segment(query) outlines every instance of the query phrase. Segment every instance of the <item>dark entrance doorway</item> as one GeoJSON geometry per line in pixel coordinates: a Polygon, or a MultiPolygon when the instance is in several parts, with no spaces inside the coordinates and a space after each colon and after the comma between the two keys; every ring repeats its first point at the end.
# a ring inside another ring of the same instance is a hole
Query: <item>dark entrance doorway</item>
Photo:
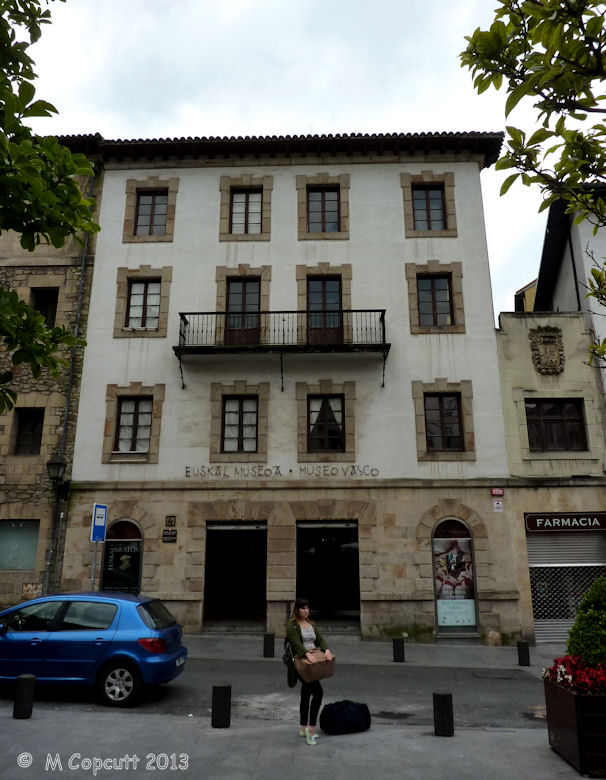
{"type": "Polygon", "coordinates": [[[107,532],[104,553],[103,567],[101,581],[101,589],[107,591],[118,591],[138,594],[140,589],[141,555],[142,544],[141,533],[135,524],[126,520],[120,520],[112,525],[107,532]]]}
{"type": "Polygon", "coordinates": [[[327,622],[359,622],[360,611],[359,549],[357,524],[352,522],[322,523],[298,524],[297,529],[297,595],[309,599],[313,618],[327,622]]]}
{"type": "Polygon", "coordinates": [[[265,623],[266,615],[266,586],[267,530],[264,525],[215,524],[207,526],[204,604],[204,623],[220,621],[260,622],[265,623]]]}

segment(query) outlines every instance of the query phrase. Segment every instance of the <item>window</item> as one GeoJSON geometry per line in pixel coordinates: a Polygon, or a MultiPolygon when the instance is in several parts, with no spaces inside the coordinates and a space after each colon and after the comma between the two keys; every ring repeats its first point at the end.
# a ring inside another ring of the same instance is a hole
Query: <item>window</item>
{"type": "Polygon", "coordinates": [[[309,343],[341,343],[343,339],[343,329],[341,299],[341,277],[307,277],[307,329],[309,343]]]}
{"type": "Polygon", "coordinates": [[[414,224],[414,230],[443,230],[445,227],[445,215],[444,192],[443,185],[435,185],[427,186],[413,185],[412,189],[414,224]]]}
{"type": "Polygon", "coordinates": [[[350,177],[347,173],[332,177],[327,173],[320,173],[314,176],[297,175],[296,181],[298,204],[298,240],[341,240],[349,238],[349,199],[350,177]]]}
{"type": "Polygon", "coordinates": [[[108,629],[112,623],[117,611],[117,605],[108,603],[79,601],[70,602],[66,612],[56,630],[59,631],[69,631],[92,630],[100,631],[108,629]]]}
{"type": "Polygon", "coordinates": [[[461,399],[460,394],[425,394],[424,398],[427,451],[460,451],[464,449],[462,430],[461,409],[461,399]]]}
{"type": "Polygon", "coordinates": [[[117,268],[116,307],[114,321],[114,338],[165,338],[167,334],[170,292],[172,277],[172,268],[168,266],[153,268],[145,264],[136,269],[124,267],[117,268]]]}
{"type": "Polygon", "coordinates": [[[37,632],[38,631],[49,631],[52,626],[59,611],[63,606],[63,601],[47,601],[23,607],[10,615],[7,622],[9,631],[37,632]]]}
{"type": "Polygon", "coordinates": [[[165,397],[165,384],[160,384],[144,386],[141,382],[131,382],[128,386],[107,385],[106,396],[106,414],[102,450],[102,463],[118,462],[141,463],[158,463],[159,455],[162,410],[165,397]]]}
{"type": "Polygon", "coordinates": [[[301,463],[353,463],[356,459],[355,434],[355,403],[356,391],[355,382],[348,381],[340,383],[334,382],[330,379],[320,379],[317,384],[302,382],[296,382],[297,420],[297,460],[301,463]]]}
{"type": "Polygon", "coordinates": [[[243,397],[224,397],[223,402],[222,443],[222,451],[227,453],[234,452],[257,452],[258,411],[258,398],[254,396],[245,396],[243,397]]]}
{"type": "Polygon", "coordinates": [[[250,174],[243,174],[238,177],[220,176],[220,194],[219,241],[269,241],[271,237],[271,199],[273,184],[273,176],[254,176],[250,174]]]}
{"type": "Polygon", "coordinates": [[[55,327],[59,289],[52,287],[44,287],[42,288],[32,288],[31,293],[31,306],[39,312],[44,318],[47,329],[55,327]]]}
{"type": "Polygon", "coordinates": [[[342,395],[332,396],[308,396],[308,452],[345,452],[344,399],[342,395]]]}
{"type": "Polygon", "coordinates": [[[299,343],[340,343],[351,341],[353,337],[350,317],[342,313],[351,311],[352,264],[332,265],[327,262],[321,262],[314,266],[296,265],[297,298],[297,311],[307,312],[303,326],[298,328],[297,338],[299,343]]]}
{"type": "Polygon", "coordinates": [[[262,230],[262,199],[263,193],[262,189],[253,189],[249,190],[231,190],[230,215],[230,233],[235,234],[260,234],[262,230]]]}
{"type": "Polygon", "coordinates": [[[442,326],[451,325],[453,321],[451,284],[451,276],[432,276],[418,275],[417,282],[419,326],[442,326]]]}
{"type": "Polygon", "coordinates": [[[35,565],[39,531],[39,521],[31,519],[19,520],[0,520],[0,570],[35,570],[35,565]]]}
{"type": "Polygon", "coordinates": [[[405,268],[408,290],[408,301],[410,328],[411,334],[448,333],[465,333],[465,316],[463,300],[463,271],[461,262],[443,263],[436,260],[429,260],[426,264],[406,263],[405,268]]]}
{"type": "Polygon", "coordinates": [[[452,382],[444,378],[439,378],[431,382],[412,381],[412,396],[414,405],[417,454],[418,462],[451,461],[476,461],[473,410],[473,395],[472,382],[468,380],[452,382]]]}
{"type": "Polygon", "coordinates": [[[261,279],[253,277],[227,278],[227,312],[225,320],[225,344],[254,344],[259,343],[260,329],[260,319],[259,315],[260,307],[261,279]]]}
{"type": "Polygon", "coordinates": [[[162,180],[157,176],[150,176],[143,180],[126,179],[126,205],[122,239],[123,243],[154,242],[171,242],[173,238],[175,222],[176,203],[179,179],[175,177],[170,179],[162,180]]]}
{"type": "Polygon", "coordinates": [[[340,200],[338,187],[328,187],[324,188],[308,188],[307,193],[307,228],[309,233],[323,233],[338,232],[340,229],[340,200]]]}
{"type": "Polygon", "coordinates": [[[457,237],[457,227],[454,189],[455,181],[454,172],[435,173],[431,171],[423,171],[419,174],[402,173],[400,177],[403,194],[405,238],[442,237],[457,237]]]}
{"type": "Polygon", "coordinates": [[[260,313],[269,311],[269,297],[271,277],[271,266],[251,267],[247,264],[241,263],[237,270],[223,266],[216,266],[217,298],[215,311],[226,314],[224,318],[219,317],[219,323],[225,322],[224,326],[216,327],[216,344],[256,344],[261,342],[267,329],[267,317],[263,326],[260,313]]]}
{"type": "MultiPolygon", "coordinates": [[[[251,385],[244,380],[236,380],[231,384],[211,383],[210,445],[209,460],[214,463],[234,463],[238,464],[267,462],[268,438],[268,421],[270,386],[269,381],[251,385]]],[[[246,477],[247,470],[241,473],[246,477]]]]}
{"type": "Polygon", "coordinates": [[[129,284],[128,302],[125,326],[129,328],[136,328],[157,329],[159,321],[161,292],[161,280],[136,280],[130,279],[129,284]]]}
{"type": "Polygon", "coordinates": [[[115,443],[114,450],[118,452],[136,452],[145,453],[149,452],[152,419],[153,401],[152,397],[138,397],[134,398],[122,397],[118,399],[118,423],[116,429],[115,443]]]}
{"type": "Polygon", "coordinates": [[[40,454],[44,417],[44,408],[15,408],[16,426],[16,431],[14,449],[14,455],[36,455],[40,454]]]}
{"type": "Polygon", "coordinates": [[[528,432],[529,446],[530,452],[587,451],[587,443],[583,403],[582,399],[525,399],[525,406],[528,432]]]}
{"type": "Polygon", "coordinates": [[[137,206],[135,218],[135,235],[164,235],[166,232],[166,224],[168,200],[168,190],[161,190],[157,191],[137,191],[137,206]]]}

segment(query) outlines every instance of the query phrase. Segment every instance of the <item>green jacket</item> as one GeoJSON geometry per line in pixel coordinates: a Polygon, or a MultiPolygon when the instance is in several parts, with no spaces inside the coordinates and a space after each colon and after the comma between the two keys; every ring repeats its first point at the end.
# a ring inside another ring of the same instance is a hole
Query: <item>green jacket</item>
{"type": "MultiPolygon", "coordinates": [[[[287,623],[286,630],[286,636],[292,649],[293,655],[301,658],[305,656],[306,652],[303,642],[301,628],[296,620],[292,619],[287,623]]],[[[328,645],[317,626],[311,620],[310,622],[314,629],[316,636],[316,647],[319,647],[322,651],[326,651],[328,645]]]]}

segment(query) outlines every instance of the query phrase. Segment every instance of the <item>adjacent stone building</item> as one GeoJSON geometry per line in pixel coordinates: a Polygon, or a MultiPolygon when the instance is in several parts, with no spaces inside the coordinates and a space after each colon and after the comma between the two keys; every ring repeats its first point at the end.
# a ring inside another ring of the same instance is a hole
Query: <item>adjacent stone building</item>
{"type": "MultiPolygon", "coordinates": [[[[14,387],[18,394],[16,405],[11,413],[0,416],[0,603],[7,606],[60,586],[63,544],[68,511],[68,490],[73,452],[83,350],[81,346],[73,350],[65,348],[61,355],[70,365],[54,380],[45,370],[39,379],[34,379],[27,367],[16,367],[14,387]],[[54,486],[49,479],[47,464],[53,454],[60,454],[68,463],[63,483],[54,486]]],[[[94,252],[94,238],[82,245],[70,239],[61,251],[42,244],[32,253],[22,249],[17,234],[3,233],[0,239],[0,284],[7,289],[15,290],[23,300],[42,313],[49,327],[62,326],[81,335],[85,334],[94,252]]],[[[92,152],[86,138],[63,139],[76,151],[92,152]]],[[[7,355],[0,355],[0,367],[6,371],[10,365],[7,355]]],[[[96,195],[94,183],[82,181],[82,186],[96,195]]]]}

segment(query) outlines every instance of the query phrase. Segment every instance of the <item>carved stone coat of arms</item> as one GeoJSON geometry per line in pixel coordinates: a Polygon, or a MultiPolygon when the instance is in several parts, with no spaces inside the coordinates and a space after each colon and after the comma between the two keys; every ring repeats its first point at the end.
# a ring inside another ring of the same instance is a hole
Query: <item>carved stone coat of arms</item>
{"type": "Polygon", "coordinates": [[[532,361],[537,371],[542,374],[559,374],[563,372],[565,361],[561,328],[547,326],[531,329],[529,333],[532,361]]]}

